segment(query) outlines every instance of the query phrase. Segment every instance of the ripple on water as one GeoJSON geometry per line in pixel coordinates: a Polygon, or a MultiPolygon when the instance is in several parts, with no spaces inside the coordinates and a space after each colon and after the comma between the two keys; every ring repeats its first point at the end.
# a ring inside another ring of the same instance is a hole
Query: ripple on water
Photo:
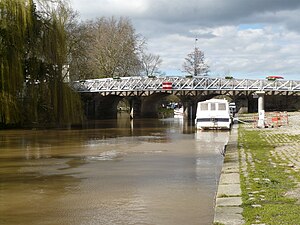
{"type": "Polygon", "coordinates": [[[113,150],[111,151],[107,151],[103,152],[96,156],[88,156],[85,158],[89,161],[108,161],[118,159],[121,157],[120,153],[116,152],[118,151],[113,150]]]}

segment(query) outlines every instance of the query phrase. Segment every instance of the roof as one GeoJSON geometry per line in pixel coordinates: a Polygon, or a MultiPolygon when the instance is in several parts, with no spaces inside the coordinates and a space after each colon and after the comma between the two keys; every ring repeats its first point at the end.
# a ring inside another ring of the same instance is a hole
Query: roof
{"type": "Polygon", "coordinates": [[[271,76],[267,76],[266,79],[284,79],[284,77],[282,76],[277,75],[273,75],[271,76]]]}
{"type": "Polygon", "coordinates": [[[207,100],[199,102],[200,103],[205,103],[203,102],[207,103],[209,102],[213,102],[218,103],[216,102],[223,103],[227,103],[229,102],[225,99],[210,99],[208,100],[207,100]]]}

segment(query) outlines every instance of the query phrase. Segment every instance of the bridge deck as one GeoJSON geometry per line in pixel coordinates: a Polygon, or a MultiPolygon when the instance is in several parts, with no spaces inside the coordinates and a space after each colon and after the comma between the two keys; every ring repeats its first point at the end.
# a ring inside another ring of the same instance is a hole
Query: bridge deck
{"type": "Polygon", "coordinates": [[[287,92],[300,93],[300,81],[290,80],[268,80],[262,79],[258,80],[246,79],[227,79],[223,78],[201,77],[188,78],[184,77],[161,77],[157,78],[139,77],[122,77],[118,79],[109,78],[75,81],[70,84],[77,92],[121,92],[144,91],[165,91],[169,90],[178,91],[263,91],[268,92],[272,91],[281,92],[287,92]],[[162,86],[164,82],[171,82],[172,84],[171,89],[166,89],[162,86]]]}

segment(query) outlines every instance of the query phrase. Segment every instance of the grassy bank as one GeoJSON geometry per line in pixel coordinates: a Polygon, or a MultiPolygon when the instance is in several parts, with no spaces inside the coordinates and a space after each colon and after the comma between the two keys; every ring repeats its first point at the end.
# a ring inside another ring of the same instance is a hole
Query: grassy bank
{"type": "Polygon", "coordinates": [[[240,125],[238,142],[241,168],[241,182],[243,205],[243,216],[246,224],[289,224],[294,225],[300,223],[299,185],[300,177],[298,169],[291,159],[300,155],[288,155],[288,153],[292,149],[299,151],[299,145],[300,135],[284,133],[278,129],[253,129],[244,125],[240,125]],[[290,147],[296,145],[296,147],[290,147]]]}

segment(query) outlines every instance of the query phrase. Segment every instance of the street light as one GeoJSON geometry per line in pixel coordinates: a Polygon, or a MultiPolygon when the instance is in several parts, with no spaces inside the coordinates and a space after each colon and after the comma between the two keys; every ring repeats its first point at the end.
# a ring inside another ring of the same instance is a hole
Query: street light
{"type": "Polygon", "coordinates": [[[196,53],[197,47],[197,43],[198,39],[196,36],[195,40],[194,49],[194,76],[197,76],[197,59],[196,61],[197,58],[196,53]]]}

